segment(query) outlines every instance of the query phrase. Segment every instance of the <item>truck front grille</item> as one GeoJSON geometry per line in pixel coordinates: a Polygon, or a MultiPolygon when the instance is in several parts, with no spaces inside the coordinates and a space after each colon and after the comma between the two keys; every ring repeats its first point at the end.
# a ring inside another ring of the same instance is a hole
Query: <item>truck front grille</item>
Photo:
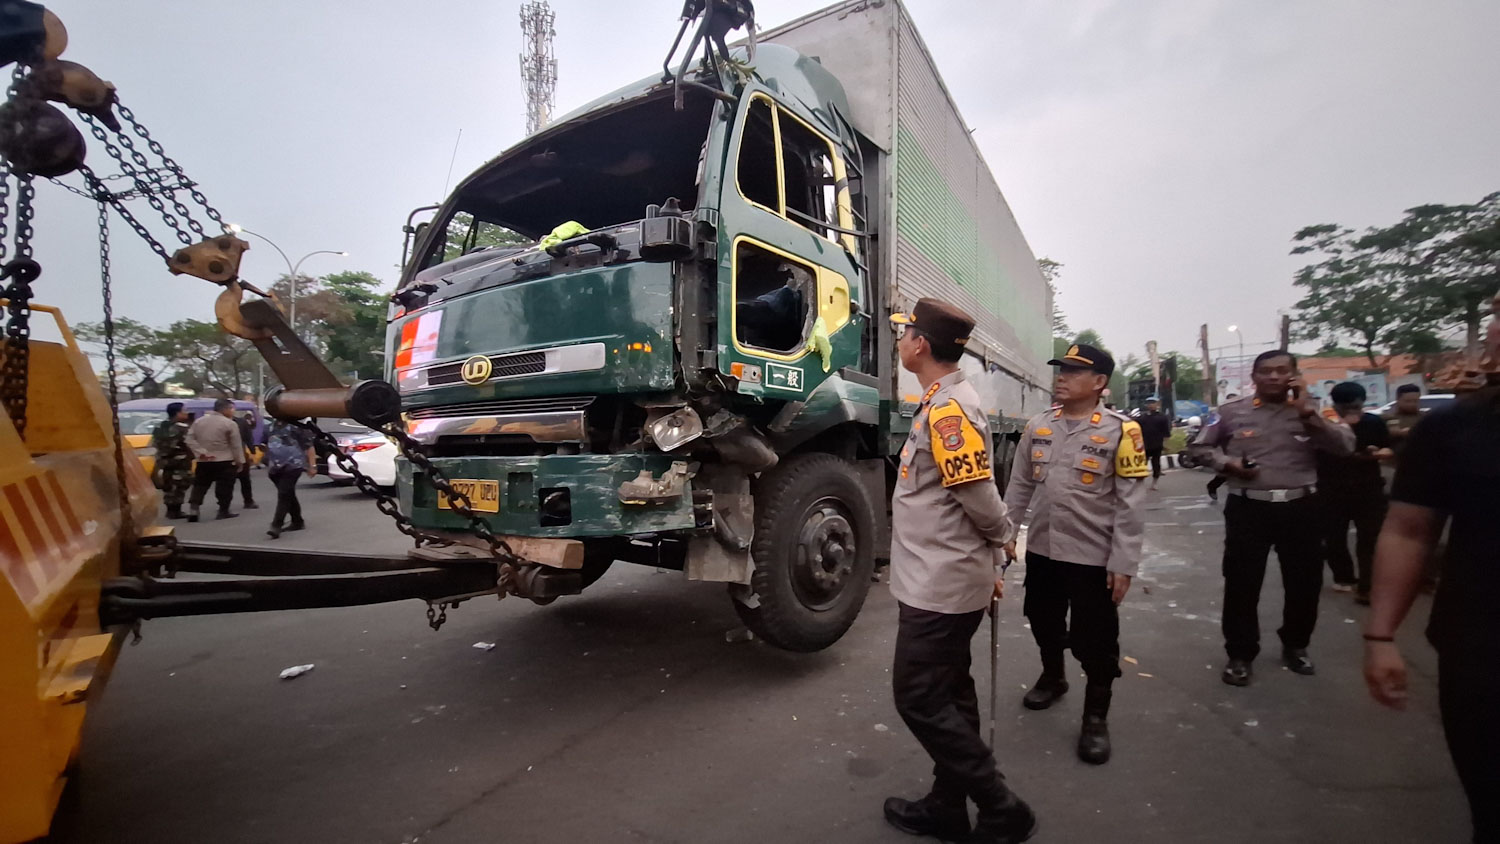
{"type": "MultiPolygon", "coordinates": [[[[546,355],[542,352],[523,353],[491,356],[492,370],[490,379],[542,373],[546,368],[546,355]]],[[[434,367],[427,372],[427,386],[444,386],[463,382],[461,374],[463,362],[455,362],[434,367]]]]}
{"type": "Polygon", "coordinates": [[[438,418],[452,416],[500,415],[583,410],[595,401],[593,396],[567,396],[529,399],[518,399],[432,406],[415,408],[408,411],[408,415],[414,419],[438,418]]]}

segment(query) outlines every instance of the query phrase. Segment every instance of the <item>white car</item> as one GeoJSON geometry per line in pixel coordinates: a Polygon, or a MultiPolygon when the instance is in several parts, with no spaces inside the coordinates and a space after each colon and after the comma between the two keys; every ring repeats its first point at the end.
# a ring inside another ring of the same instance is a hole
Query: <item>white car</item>
{"type": "MultiPolygon", "coordinates": [[[[396,485],[396,467],[395,460],[399,452],[395,444],[385,436],[373,431],[364,434],[346,437],[338,437],[342,452],[354,460],[360,471],[369,476],[377,485],[388,488],[396,485]]],[[[327,473],[329,478],[337,483],[349,484],[354,482],[353,476],[345,472],[336,460],[329,460],[327,473]]]]}
{"type": "MultiPolygon", "coordinates": [[[[1449,393],[1433,393],[1421,396],[1420,403],[1420,413],[1424,414],[1438,408],[1446,406],[1456,400],[1456,395],[1449,393]]],[[[1394,400],[1372,411],[1375,415],[1383,415],[1394,410],[1396,404],[1394,400]]]]}

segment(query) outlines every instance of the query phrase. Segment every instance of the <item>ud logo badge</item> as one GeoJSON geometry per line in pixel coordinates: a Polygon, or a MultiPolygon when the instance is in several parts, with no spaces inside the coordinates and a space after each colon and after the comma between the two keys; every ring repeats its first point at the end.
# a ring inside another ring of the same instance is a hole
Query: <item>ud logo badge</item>
{"type": "Polygon", "coordinates": [[[481,384],[488,380],[492,373],[492,362],[487,356],[474,356],[464,361],[460,370],[461,377],[467,383],[471,385],[481,384]]]}

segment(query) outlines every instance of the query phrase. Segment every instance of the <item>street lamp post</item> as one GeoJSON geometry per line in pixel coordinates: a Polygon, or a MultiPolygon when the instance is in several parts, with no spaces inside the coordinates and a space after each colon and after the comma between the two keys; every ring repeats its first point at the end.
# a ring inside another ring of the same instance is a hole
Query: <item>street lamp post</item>
{"type": "Polygon", "coordinates": [[[294,333],[296,333],[296,308],[298,271],[302,262],[313,256],[321,254],[330,254],[342,256],[348,256],[348,251],[326,250],[316,250],[301,257],[295,263],[291,261],[287,254],[273,241],[263,235],[249,230],[237,224],[230,223],[228,227],[232,233],[242,233],[252,235],[271,245],[281,256],[288,266],[289,270],[290,299],[289,304],[289,323],[294,333]]]}
{"type": "Polygon", "coordinates": [[[1241,395],[1245,392],[1243,380],[1244,376],[1243,365],[1244,367],[1244,346],[1243,335],[1237,325],[1229,325],[1226,330],[1237,335],[1239,348],[1239,358],[1237,370],[1238,376],[1241,380],[1237,386],[1237,390],[1241,395]]]}

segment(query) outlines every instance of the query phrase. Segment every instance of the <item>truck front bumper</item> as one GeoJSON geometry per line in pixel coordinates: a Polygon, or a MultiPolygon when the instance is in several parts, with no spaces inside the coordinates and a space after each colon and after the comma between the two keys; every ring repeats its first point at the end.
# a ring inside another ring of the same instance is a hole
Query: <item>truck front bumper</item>
{"type": "MultiPolygon", "coordinates": [[[[637,534],[693,529],[695,522],[691,479],[681,486],[681,495],[645,503],[622,502],[621,485],[639,479],[643,470],[660,479],[679,460],[667,455],[600,455],[584,454],[531,457],[470,457],[432,458],[433,465],[451,480],[488,481],[498,485],[498,495],[491,506],[498,506],[498,512],[482,513],[495,533],[542,537],[575,538],[637,534]]],[[[403,458],[398,461],[398,489],[402,507],[418,528],[465,531],[468,522],[450,509],[440,507],[436,490],[403,458]]]]}

